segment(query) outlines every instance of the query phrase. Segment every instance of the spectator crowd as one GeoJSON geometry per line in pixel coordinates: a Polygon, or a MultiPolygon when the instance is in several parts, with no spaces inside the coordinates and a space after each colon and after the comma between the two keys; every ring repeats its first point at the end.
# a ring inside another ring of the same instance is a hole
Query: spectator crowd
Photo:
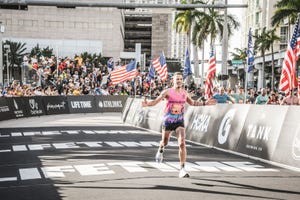
{"type": "MultiPolygon", "coordinates": [[[[138,76],[132,80],[115,85],[111,84],[109,73],[112,69],[106,65],[99,66],[94,62],[88,59],[83,60],[80,56],[73,59],[67,57],[63,59],[54,57],[44,57],[38,58],[35,56],[31,58],[27,55],[23,59],[23,63],[25,71],[26,82],[15,80],[8,84],[2,86],[0,95],[3,97],[39,96],[73,95],[75,96],[82,95],[123,95],[157,97],[161,91],[172,86],[170,77],[166,82],[162,82],[159,76],[149,81],[147,72],[140,72],[138,76]]],[[[291,91],[290,94],[284,94],[277,91],[273,91],[263,88],[259,90],[250,89],[245,92],[243,87],[231,89],[227,89],[223,87],[215,87],[212,97],[219,103],[237,103],[282,105],[300,105],[300,100],[296,91],[291,91]]],[[[205,98],[204,91],[204,87],[198,87],[194,82],[185,86],[192,98],[199,99],[205,98]]],[[[120,68],[122,63],[115,63],[114,69],[120,68]]]]}

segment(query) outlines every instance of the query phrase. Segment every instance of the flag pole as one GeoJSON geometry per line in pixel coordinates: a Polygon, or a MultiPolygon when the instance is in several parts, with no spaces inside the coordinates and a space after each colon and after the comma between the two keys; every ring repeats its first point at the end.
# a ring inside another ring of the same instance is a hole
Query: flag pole
{"type": "Polygon", "coordinates": [[[245,68],[245,88],[244,95],[244,99],[243,103],[245,104],[246,103],[247,93],[247,87],[248,83],[247,85],[248,79],[248,58],[246,64],[247,64],[245,68]]]}

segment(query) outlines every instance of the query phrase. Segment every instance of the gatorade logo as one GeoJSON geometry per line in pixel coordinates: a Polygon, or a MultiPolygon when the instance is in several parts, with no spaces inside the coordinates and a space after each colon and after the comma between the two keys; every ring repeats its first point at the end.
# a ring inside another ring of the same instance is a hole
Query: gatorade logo
{"type": "Polygon", "coordinates": [[[218,143],[220,144],[224,144],[227,140],[231,126],[231,123],[234,117],[236,110],[234,109],[230,109],[225,115],[221,122],[218,133],[218,143]]]}
{"type": "Polygon", "coordinates": [[[295,134],[292,146],[292,154],[294,159],[296,160],[300,160],[300,125],[297,129],[296,134],[295,134]]]}

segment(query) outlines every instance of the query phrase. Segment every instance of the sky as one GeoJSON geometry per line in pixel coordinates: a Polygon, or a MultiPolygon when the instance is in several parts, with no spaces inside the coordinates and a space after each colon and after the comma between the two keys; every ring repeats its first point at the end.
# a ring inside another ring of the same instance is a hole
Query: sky
{"type": "MultiPolygon", "coordinates": [[[[238,21],[239,21],[241,26],[240,26],[239,30],[235,31],[233,36],[230,38],[229,43],[229,51],[227,52],[230,52],[234,51],[234,48],[243,48],[242,45],[244,34],[243,36],[243,31],[245,24],[244,22],[243,24],[243,12],[246,12],[247,8],[230,8],[232,9],[228,9],[228,13],[232,14],[236,16],[238,21]]],[[[243,1],[244,0],[228,0],[228,4],[244,4],[243,1]]],[[[230,53],[229,54],[230,57],[230,53]]]]}
{"type": "MultiPolygon", "coordinates": [[[[247,12],[246,11],[247,8],[229,8],[228,10],[228,14],[233,14],[240,23],[240,25],[241,25],[239,29],[235,31],[229,40],[228,45],[228,59],[231,59],[231,52],[235,52],[234,49],[237,48],[245,48],[242,43],[243,43],[244,31],[243,31],[245,24],[244,22],[243,24],[243,12],[247,12]]],[[[215,56],[217,61],[221,61],[222,59],[222,46],[220,41],[216,41],[215,52],[215,56]]],[[[209,60],[210,48],[208,42],[206,42],[205,47],[205,53],[204,51],[205,56],[205,60],[209,60]]],[[[228,0],[228,4],[244,4],[243,0],[228,0]]],[[[217,64],[217,73],[221,73],[221,64],[217,64]]],[[[202,57],[202,53],[201,50],[198,53],[200,61],[202,57]]],[[[206,71],[209,65],[205,64],[204,69],[204,71],[206,71]]],[[[201,64],[200,66],[200,74],[202,73],[201,64]]]]}

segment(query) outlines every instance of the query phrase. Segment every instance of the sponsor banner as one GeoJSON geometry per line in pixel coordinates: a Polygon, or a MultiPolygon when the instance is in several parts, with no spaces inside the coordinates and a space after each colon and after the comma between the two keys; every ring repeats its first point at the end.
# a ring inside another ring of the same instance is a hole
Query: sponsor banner
{"type": "Polygon", "coordinates": [[[164,109],[166,102],[164,101],[161,102],[155,106],[151,107],[142,107],[142,103],[143,99],[141,99],[138,109],[134,117],[134,125],[140,127],[156,131],[161,132],[162,128],[162,123],[164,111],[164,109]]]}
{"type": "Polygon", "coordinates": [[[8,105],[7,100],[7,98],[2,98],[4,97],[0,98],[0,121],[4,120],[11,119],[15,118],[14,114],[12,110],[8,105]]]}
{"type": "Polygon", "coordinates": [[[217,138],[218,131],[221,121],[223,117],[227,111],[229,109],[230,105],[222,105],[218,104],[213,106],[197,107],[191,107],[194,111],[190,119],[186,119],[187,124],[186,125],[186,134],[187,139],[205,144],[213,146],[214,145],[217,138]]]}
{"type": "Polygon", "coordinates": [[[265,159],[270,160],[275,150],[277,142],[283,123],[286,114],[289,106],[277,106],[275,107],[271,105],[251,105],[244,126],[242,130],[241,135],[236,151],[249,155],[265,159]]]}
{"type": "Polygon", "coordinates": [[[123,122],[127,122],[126,120],[129,118],[127,117],[131,110],[130,110],[132,102],[134,101],[134,98],[127,98],[124,108],[122,112],[122,120],[123,122]]]}
{"type": "Polygon", "coordinates": [[[19,97],[9,97],[8,99],[7,97],[7,102],[10,109],[13,113],[14,117],[17,118],[28,117],[32,115],[29,115],[29,106],[27,102],[25,106],[24,99],[25,98],[19,97]]]}
{"type": "Polygon", "coordinates": [[[44,105],[42,99],[44,97],[39,96],[35,96],[33,97],[23,97],[23,101],[26,109],[28,109],[28,112],[29,116],[36,116],[45,115],[44,105]]]}
{"type": "Polygon", "coordinates": [[[187,139],[198,142],[212,146],[216,146],[221,148],[226,149],[234,150],[238,142],[240,135],[242,129],[249,109],[249,105],[226,105],[219,104],[212,106],[199,107],[189,106],[189,107],[186,113],[185,120],[187,124],[186,129],[187,139]]]}
{"type": "Polygon", "coordinates": [[[95,113],[97,109],[96,106],[95,102],[95,98],[94,96],[86,95],[84,96],[67,96],[68,104],[69,108],[69,112],[72,113],[95,113]]]}
{"type": "Polygon", "coordinates": [[[64,96],[46,96],[48,97],[43,97],[44,108],[47,115],[60,114],[68,114],[69,112],[68,102],[66,97],[64,96]]]}
{"type": "Polygon", "coordinates": [[[134,98],[130,106],[129,111],[127,115],[126,120],[125,122],[131,124],[135,124],[134,117],[137,114],[135,113],[139,113],[142,109],[142,99],[140,99],[134,98]]]}
{"type": "Polygon", "coordinates": [[[300,107],[298,106],[288,106],[288,111],[285,117],[281,130],[274,154],[272,155],[271,160],[277,162],[287,165],[300,168],[300,117],[299,119],[300,107]]]}
{"type": "Polygon", "coordinates": [[[126,101],[126,99],[129,97],[127,96],[95,96],[95,102],[97,109],[98,112],[122,112],[123,109],[125,105],[126,101]]]}
{"type": "MultiPolygon", "coordinates": [[[[221,118],[217,127],[217,134],[213,135],[214,141],[215,141],[214,146],[230,150],[235,150],[239,140],[248,113],[250,108],[250,105],[234,104],[235,105],[230,105],[226,106],[226,110],[224,114],[221,118]]],[[[218,112],[218,110],[215,111],[218,112]]]]}

